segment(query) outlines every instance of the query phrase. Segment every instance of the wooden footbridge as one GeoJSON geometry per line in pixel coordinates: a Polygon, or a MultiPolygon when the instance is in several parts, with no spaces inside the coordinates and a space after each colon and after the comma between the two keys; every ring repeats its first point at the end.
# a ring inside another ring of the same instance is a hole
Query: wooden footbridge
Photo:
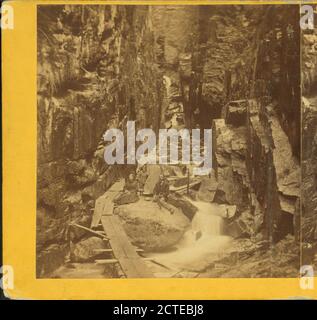
{"type": "MultiPolygon", "coordinates": [[[[143,250],[133,246],[124,230],[119,217],[113,214],[114,208],[113,200],[121,190],[122,191],[124,182],[122,180],[115,183],[101,196],[96,200],[92,220],[91,227],[89,228],[73,223],[71,225],[82,229],[94,235],[102,238],[105,242],[105,248],[95,250],[102,258],[95,260],[95,264],[110,265],[118,265],[124,276],[128,278],[151,278],[158,277],[169,278],[175,276],[178,272],[160,263],[152,258],[145,258],[141,256],[143,250]],[[150,261],[164,268],[166,270],[153,273],[145,262],[150,261]]],[[[172,191],[183,193],[187,186],[181,186],[172,191]]]]}
{"type": "Polygon", "coordinates": [[[143,251],[134,247],[131,243],[123,228],[119,218],[113,214],[114,205],[113,202],[114,197],[123,189],[123,182],[121,181],[113,184],[111,188],[107,190],[107,192],[96,200],[91,227],[90,230],[95,229],[98,234],[101,235],[108,244],[109,249],[99,249],[98,252],[103,253],[108,256],[111,254],[112,258],[99,259],[95,261],[98,264],[118,264],[124,274],[128,278],[153,278],[154,274],[149,269],[146,264],[144,259],[138,254],[143,251]]]}

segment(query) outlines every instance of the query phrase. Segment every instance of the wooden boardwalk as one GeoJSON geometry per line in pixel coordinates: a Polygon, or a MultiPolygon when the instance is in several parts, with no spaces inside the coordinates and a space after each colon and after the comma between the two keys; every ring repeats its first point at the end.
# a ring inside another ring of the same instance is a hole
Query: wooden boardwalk
{"type": "Polygon", "coordinates": [[[118,193],[123,189],[123,185],[124,185],[123,181],[119,181],[115,183],[114,183],[105,193],[96,200],[95,205],[93,217],[91,225],[91,228],[96,228],[99,224],[101,220],[101,217],[107,215],[112,215],[114,206],[113,200],[118,193]]]}
{"type": "Polygon", "coordinates": [[[113,256],[113,259],[96,260],[96,263],[108,264],[109,263],[119,263],[123,272],[127,278],[153,278],[154,276],[147,266],[143,258],[139,256],[135,247],[131,243],[123,228],[120,220],[117,216],[113,215],[113,199],[123,187],[123,182],[117,182],[102,196],[96,200],[95,208],[91,226],[93,227],[97,227],[101,224],[105,233],[105,235],[109,242],[113,256]]]}

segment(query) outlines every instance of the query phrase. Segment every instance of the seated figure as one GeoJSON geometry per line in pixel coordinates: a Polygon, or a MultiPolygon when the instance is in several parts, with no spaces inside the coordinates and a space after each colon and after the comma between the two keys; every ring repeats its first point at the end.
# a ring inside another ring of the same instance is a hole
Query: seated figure
{"type": "Polygon", "coordinates": [[[159,180],[155,186],[153,192],[153,201],[157,203],[160,209],[163,207],[169,211],[172,215],[174,213],[174,209],[171,205],[167,203],[169,194],[169,182],[165,179],[164,175],[160,175],[159,180]]]}
{"type": "Polygon", "coordinates": [[[116,205],[120,205],[137,202],[139,198],[137,194],[138,190],[138,183],[135,178],[135,174],[131,173],[126,181],[122,192],[121,192],[115,197],[113,201],[116,205]]]}

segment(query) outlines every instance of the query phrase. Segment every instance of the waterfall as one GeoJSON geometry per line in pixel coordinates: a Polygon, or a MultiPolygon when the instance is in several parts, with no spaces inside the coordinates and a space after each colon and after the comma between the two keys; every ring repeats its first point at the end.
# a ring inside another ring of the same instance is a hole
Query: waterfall
{"type": "MultiPolygon", "coordinates": [[[[231,240],[230,237],[222,235],[223,219],[219,214],[220,208],[218,204],[199,201],[195,201],[188,199],[194,205],[199,209],[192,220],[190,229],[186,231],[182,238],[172,251],[166,252],[158,252],[147,254],[148,257],[153,258],[158,262],[176,271],[199,271],[203,270],[212,263],[212,262],[220,257],[222,252],[227,248],[231,240]]],[[[171,80],[168,76],[164,75],[164,83],[166,88],[167,100],[166,106],[168,106],[170,102],[171,90],[171,80]]],[[[173,128],[178,128],[178,124],[176,120],[176,113],[170,121],[169,125],[173,128]]]]}
{"type": "Polygon", "coordinates": [[[192,221],[192,231],[200,232],[205,235],[212,236],[220,236],[222,232],[223,220],[217,213],[217,209],[218,205],[197,201],[191,202],[198,208],[198,212],[194,217],[192,221]]]}
{"type": "Polygon", "coordinates": [[[190,200],[198,209],[192,221],[190,229],[186,232],[180,242],[176,245],[175,250],[170,252],[158,253],[154,253],[149,256],[152,257],[157,261],[165,265],[174,270],[185,271],[202,271],[214,261],[220,258],[225,249],[228,247],[232,239],[231,237],[222,235],[223,218],[219,215],[220,209],[219,205],[200,201],[194,201],[190,200]]]}

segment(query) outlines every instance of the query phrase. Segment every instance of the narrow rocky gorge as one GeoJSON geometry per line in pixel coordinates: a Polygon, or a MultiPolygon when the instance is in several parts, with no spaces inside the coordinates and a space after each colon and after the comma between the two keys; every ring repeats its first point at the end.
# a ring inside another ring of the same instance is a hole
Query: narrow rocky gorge
{"type": "MultiPolygon", "coordinates": [[[[39,6],[38,11],[38,131],[37,218],[37,277],[46,277],[67,262],[91,262],[93,250],[104,247],[102,241],[95,237],[88,237],[84,230],[69,227],[70,222],[90,227],[96,199],[105,193],[112,184],[136,168],[131,165],[107,165],[104,160],[104,132],[111,127],[126,130],[126,121],[136,121],[137,129],[150,128],[157,133],[160,128],[213,128],[213,169],[210,175],[198,179],[187,196],[173,192],[168,202],[178,210],[171,219],[169,213],[157,211],[146,222],[137,208],[152,210],[152,203],[144,200],[119,209],[119,215],[133,243],[149,251],[176,246],[185,234],[201,206],[206,210],[216,210],[222,219],[221,236],[230,237],[231,241],[220,256],[203,266],[196,275],[203,277],[296,277],[299,271],[300,221],[300,155],[301,145],[300,132],[301,96],[300,87],[299,6],[140,6],[90,5],[80,6],[67,5],[63,6],[39,6]],[[154,220],[162,214],[167,221],[154,220]],[[142,232],[133,224],[141,222],[142,232]]],[[[304,63],[308,98],[304,100],[304,132],[307,136],[303,155],[304,167],[307,173],[307,191],[304,197],[313,198],[314,163],[307,160],[314,157],[315,100],[312,88],[315,81],[315,60],[304,63]]],[[[166,176],[177,176],[187,184],[186,176],[177,165],[162,168],[166,176]]],[[[306,212],[304,220],[311,221],[316,205],[303,201],[306,212]]],[[[315,44],[315,35],[304,35],[308,56],[315,44]]],[[[308,236],[307,243],[314,243],[315,226],[308,236]]],[[[107,277],[115,276],[115,271],[107,268],[107,277]]],[[[192,227],[198,240],[201,234],[192,227]]]]}

